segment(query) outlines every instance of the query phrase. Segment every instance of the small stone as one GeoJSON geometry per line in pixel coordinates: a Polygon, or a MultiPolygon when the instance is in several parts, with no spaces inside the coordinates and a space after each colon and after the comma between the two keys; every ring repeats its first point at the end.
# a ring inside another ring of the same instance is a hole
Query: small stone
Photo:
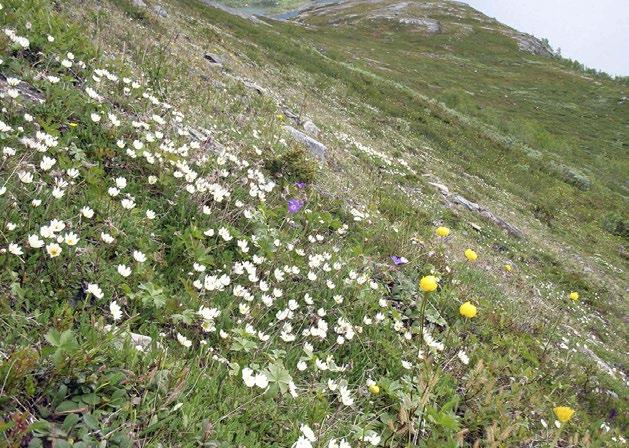
{"type": "Polygon", "coordinates": [[[213,53],[205,53],[204,58],[210,62],[211,64],[223,66],[223,60],[220,56],[213,53]]]}
{"type": "Polygon", "coordinates": [[[153,9],[159,16],[163,17],[167,17],[168,15],[166,10],[160,5],[155,5],[153,9]]]}
{"type": "Polygon", "coordinates": [[[320,130],[311,120],[306,120],[303,124],[303,129],[310,135],[315,138],[319,136],[320,130]]]}

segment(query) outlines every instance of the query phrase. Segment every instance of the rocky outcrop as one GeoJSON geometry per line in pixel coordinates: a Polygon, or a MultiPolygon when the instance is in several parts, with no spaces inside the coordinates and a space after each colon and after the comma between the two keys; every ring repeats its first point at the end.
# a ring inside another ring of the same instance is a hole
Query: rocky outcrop
{"type": "Polygon", "coordinates": [[[315,138],[319,136],[320,130],[314,123],[314,122],[308,119],[309,120],[304,121],[302,125],[303,129],[311,136],[315,138]]]}
{"type": "Polygon", "coordinates": [[[433,19],[425,18],[400,18],[399,22],[403,24],[415,26],[418,30],[431,34],[441,33],[441,25],[439,21],[433,19]]]}
{"type": "Polygon", "coordinates": [[[155,5],[153,9],[154,9],[155,13],[159,15],[161,17],[167,17],[168,15],[167,11],[160,5],[155,5]]]}
{"type": "Polygon", "coordinates": [[[21,81],[15,86],[10,86],[8,82],[6,77],[2,74],[0,74],[0,95],[5,96],[10,89],[14,89],[18,91],[21,98],[25,99],[32,102],[43,103],[45,102],[45,98],[43,94],[39,91],[30,85],[23,81],[21,81]]]}
{"type": "Polygon", "coordinates": [[[223,58],[220,56],[216,54],[208,52],[204,54],[204,57],[210,64],[214,65],[221,66],[223,65],[223,58]]]}
{"type": "Polygon", "coordinates": [[[411,26],[415,31],[422,32],[429,34],[433,34],[440,33],[442,29],[441,24],[438,20],[426,17],[418,17],[414,15],[412,11],[407,11],[411,5],[409,2],[400,2],[375,10],[367,16],[372,19],[380,19],[398,21],[399,23],[411,26]]]}
{"type": "Polygon", "coordinates": [[[507,232],[509,234],[517,238],[523,238],[524,236],[523,232],[516,227],[510,224],[504,220],[498,217],[488,209],[477,203],[471,201],[459,194],[449,191],[448,187],[440,183],[430,182],[430,184],[439,190],[448,206],[460,206],[468,210],[476,213],[485,219],[491,222],[507,232]]]}
{"type": "Polygon", "coordinates": [[[541,56],[551,56],[554,54],[552,48],[546,43],[542,41],[531,35],[514,31],[511,36],[516,42],[520,50],[526,52],[536,55],[541,56]]]}
{"type": "Polygon", "coordinates": [[[298,130],[291,126],[286,125],[284,128],[294,139],[306,147],[310,152],[314,156],[321,161],[324,161],[326,156],[327,148],[325,145],[304,133],[298,130]]]}

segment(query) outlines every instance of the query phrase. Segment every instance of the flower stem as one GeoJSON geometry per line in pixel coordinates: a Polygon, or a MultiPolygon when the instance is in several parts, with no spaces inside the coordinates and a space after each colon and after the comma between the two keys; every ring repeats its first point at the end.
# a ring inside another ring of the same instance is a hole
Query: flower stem
{"type": "Polygon", "coordinates": [[[423,334],[425,318],[425,312],[428,300],[428,293],[424,292],[420,309],[420,348],[423,344],[424,338],[423,334]]]}

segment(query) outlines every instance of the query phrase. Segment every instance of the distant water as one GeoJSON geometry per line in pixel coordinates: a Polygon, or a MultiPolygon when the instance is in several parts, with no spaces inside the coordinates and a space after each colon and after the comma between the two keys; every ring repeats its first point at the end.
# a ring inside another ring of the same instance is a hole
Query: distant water
{"type": "Polygon", "coordinates": [[[295,9],[290,10],[277,14],[272,15],[271,17],[282,20],[289,20],[299,15],[303,11],[314,6],[336,3],[340,3],[340,0],[310,0],[299,7],[295,9]]]}
{"type": "Polygon", "coordinates": [[[233,2],[225,2],[218,0],[202,0],[207,4],[227,11],[231,13],[243,16],[260,16],[283,20],[289,20],[297,16],[303,11],[314,6],[335,3],[339,3],[343,0],[304,0],[297,4],[293,3],[289,9],[282,8],[281,4],[276,6],[270,6],[266,7],[262,5],[257,5],[253,6],[243,3],[243,6],[235,6],[233,2]]]}

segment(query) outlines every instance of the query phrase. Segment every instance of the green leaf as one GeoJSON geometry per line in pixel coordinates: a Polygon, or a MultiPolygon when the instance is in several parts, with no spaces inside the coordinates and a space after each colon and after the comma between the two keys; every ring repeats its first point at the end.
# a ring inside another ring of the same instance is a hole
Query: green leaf
{"type": "Polygon", "coordinates": [[[280,389],[281,393],[287,393],[289,384],[293,380],[288,370],[284,366],[282,362],[277,362],[270,365],[266,371],[264,372],[271,383],[277,384],[280,389]]]}
{"type": "Polygon", "coordinates": [[[90,405],[97,405],[101,400],[96,394],[92,393],[90,394],[86,394],[81,396],[80,398],[82,402],[87,404],[90,405]]]}
{"type": "Polygon", "coordinates": [[[66,351],[71,352],[75,351],[78,347],[78,343],[75,336],[73,330],[69,329],[63,332],[60,337],[60,346],[64,348],[66,351]]]}
{"type": "Polygon", "coordinates": [[[36,437],[35,437],[29,442],[28,447],[29,448],[39,448],[43,447],[43,445],[42,440],[36,437]]]}
{"type": "Polygon", "coordinates": [[[80,419],[79,415],[77,414],[72,413],[67,415],[63,422],[62,427],[64,431],[69,432],[72,428],[80,419]]]}
{"type": "Polygon", "coordinates": [[[61,336],[58,330],[52,328],[46,333],[45,338],[51,346],[57,347],[61,345],[61,344],[60,340],[61,336]]]}
{"type": "Polygon", "coordinates": [[[457,418],[453,415],[448,413],[448,414],[443,413],[438,416],[436,423],[443,427],[454,431],[458,430],[458,426],[459,427],[457,418]]]}
{"type": "Polygon", "coordinates": [[[86,414],[83,416],[83,420],[88,427],[93,430],[97,430],[101,428],[100,427],[98,420],[91,414],[86,414]]]}
{"type": "Polygon", "coordinates": [[[84,410],[85,408],[79,404],[73,401],[65,400],[67,401],[64,401],[56,407],[55,412],[58,414],[63,413],[76,412],[80,412],[84,410]]]}
{"type": "Polygon", "coordinates": [[[275,383],[270,385],[270,386],[265,392],[263,396],[267,399],[271,400],[275,398],[278,394],[280,390],[279,385],[275,383]]]}

